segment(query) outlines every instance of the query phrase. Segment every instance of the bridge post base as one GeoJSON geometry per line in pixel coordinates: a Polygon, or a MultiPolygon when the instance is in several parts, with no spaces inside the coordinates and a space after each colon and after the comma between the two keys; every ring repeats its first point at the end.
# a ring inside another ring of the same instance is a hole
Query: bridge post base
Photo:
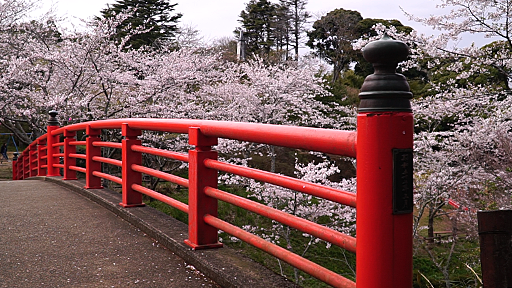
{"type": "Polygon", "coordinates": [[[212,244],[207,244],[199,245],[194,243],[188,239],[187,239],[183,241],[186,243],[184,244],[186,244],[192,248],[192,250],[200,250],[207,249],[222,248],[223,246],[223,244],[219,242],[212,244]]]}
{"type": "Polygon", "coordinates": [[[144,207],[145,205],[145,203],[133,204],[125,204],[122,202],[121,202],[118,204],[124,208],[140,207],[144,207]]]}

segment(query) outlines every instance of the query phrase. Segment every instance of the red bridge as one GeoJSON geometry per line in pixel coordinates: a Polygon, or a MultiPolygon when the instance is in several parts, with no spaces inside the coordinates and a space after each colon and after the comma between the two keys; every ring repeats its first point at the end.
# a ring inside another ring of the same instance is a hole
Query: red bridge
{"type": "Polygon", "coordinates": [[[20,180],[36,176],[54,177],[62,174],[64,181],[77,179],[77,173],[85,173],[85,189],[102,189],[102,178],[122,185],[122,199],[120,205],[126,209],[143,205],[142,194],[152,197],[188,214],[188,238],[182,240],[193,250],[219,248],[218,229],[228,233],[278,258],[334,287],[353,287],[366,288],[374,287],[387,288],[412,287],[412,219],[413,199],[412,179],[413,117],[409,99],[413,96],[404,77],[395,73],[397,63],[406,59],[408,48],[401,42],[386,38],[369,44],[364,51],[365,58],[374,64],[375,74],[368,76],[361,90],[357,131],[347,131],[313,128],[213,121],[170,119],[117,119],[87,122],[59,127],[55,112],[51,116],[46,133],[31,144],[13,164],[13,179],[20,180]],[[219,161],[214,147],[220,138],[231,139],[352,157],[357,160],[357,194],[351,193],[273,173],[219,161]],[[218,189],[217,171],[229,173],[280,186],[357,208],[357,236],[346,235],[326,227],[218,189]],[[356,253],[356,283],[302,257],[218,218],[217,205],[220,200],[279,222],[356,253]],[[194,146],[188,154],[146,147],[138,137],[145,131],[188,134],[189,144],[194,146]],[[188,205],[142,186],[143,173],[189,188],[188,205]],[[188,163],[188,179],[152,169],[142,165],[143,154],[156,155],[188,163]],[[101,139],[102,130],[120,129],[124,138],[120,143],[106,142],[101,139]],[[102,172],[104,163],[121,167],[123,176],[119,177],[102,172]],[[101,157],[105,147],[118,149],[122,160],[101,157]],[[77,141],[77,132],[87,135],[86,141],[77,141]],[[85,159],[85,168],[77,166],[76,159],[85,159]],[[85,153],[77,153],[77,146],[85,146],[85,153]]]}

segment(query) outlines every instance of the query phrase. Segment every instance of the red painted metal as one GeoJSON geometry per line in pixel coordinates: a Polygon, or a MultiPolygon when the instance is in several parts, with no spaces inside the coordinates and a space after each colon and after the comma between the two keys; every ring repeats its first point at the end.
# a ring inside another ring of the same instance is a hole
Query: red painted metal
{"type": "Polygon", "coordinates": [[[319,197],[356,208],[356,195],[352,193],[304,181],[294,178],[256,169],[241,166],[217,161],[208,158],[205,162],[205,166],[209,168],[234,174],[280,186],[304,193],[319,197]]]}
{"type": "Polygon", "coordinates": [[[69,157],[82,159],[86,159],[87,156],[84,154],[78,154],[73,153],[69,154],[69,157]]]}
{"type": "MultiPolygon", "coordinates": [[[[113,119],[79,123],[67,126],[67,128],[73,131],[85,130],[87,126],[96,129],[120,129],[122,123],[129,123],[132,129],[156,131],[176,133],[188,133],[189,127],[201,127],[202,133],[206,136],[261,143],[291,148],[310,150],[351,157],[356,157],[356,132],[294,126],[253,123],[219,121],[178,119],[162,119],[132,118],[130,119],[113,119]]],[[[62,133],[62,131],[57,131],[57,133],[62,133]]]]}
{"type": "Polygon", "coordinates": [[[195,146],[195,150],[189,150],[189,215],[188,219],[189,223],[189,238],[184,242],[195,250],[200,249],[222,247],[222,243],[218,243],[218,230],[204,222],[204,216],[207,214],[217,216],[217,200],[206,195],[204,191],[206,187],[210,187],[217,188],[217,171],[206,167],[203,162],[207,159],[217,159],[217,151],[211,151],[211,146],[217,145],[217,138],[205,136],[196,126],[189,129],[189,144],[195,146]]]}
{"type": "Polygon", "coordinates": [[[132,188],[133,185],[142,185],[142,173],[132,170],[132,165],[142,165],[142,155],[140,152],[132,151],[132,146],[142,144],[141,140],[138,139],[138,136],[142,135],[141,130],[135,129],[131,129],[127,123],[122,123],[122,135],[126,138],[122,140],[122,202],[119,204],[125,208],[130,207],[136,207],[145,205],[142,201],[142,194],[132,188]]]}
{"type": "Polygon", "coordinates": [[[35,144],[23,153],[13,166],[13,178],[24,179],[31,176],[31,171],[37,171],[37,175],[63,167],[66,180],[71,172],[81,172],[86,174],[86,189],[102,188],[101,178],[123,185],[123,193],[121,205],[127,207],[142,205],[142,193],[189,214],[189,238],[184,242],[194,249],[222,247],[217,235],[218,228],[279,258],[335,287],[356,287],[353,282],[286,250],[217,218],[217,200],[224,201],[275,220],[357,253],[357,279],[359,288],[380,287],[411,287],[412,243],[412,214],[392,215],[392,148],[412,148],[412,114],[404,112],[384,112],[380,113],[361,113],[358,117],[358,132],[352,132],[323,129],[247,123],[235,123],[215,121],[166,119],[119,119],[96,121],[75,124],[64,127],[50,126],[47,134],[38,139],[37,153],[32,154],[35,144]],[[217,153],[210,148],[218,143],[217,137],[311,150],[358,158],[358,195],[268,172],[217,161],[217,153]],[[357,246],[354,238],[252,201],[217,189],[217,171],[222,171],[281,186],[357,208],[357,246]],[[146,147],[137,139],[142,130],[189,134],[189,143],[196,147],[187,154],[146,147]],[[189,180],[142,166],[142,152],[189,163],[189,180]],[[188,205],[142,186],[142,173],[190,188],[188,205]],[[121,129],[125,138],[122,143],[100,142],[101,129],[121,129]],[[102,163],[122,166],[122,178],[101,172],[102,163]],[[101,156],[102,147],[121,149],[122,161],[101,156]],[[85,142],[74,140],[77,131],[84,131],[88,136],[85,142]],[[86,169],[76,166],[76,158],[85,159],[86,169]],[[77,145],[85,145],[86,154],[76,154],[77,145]],[[58,164],[59,154],[64,158],[64,164],[58,164]],[[65,138],[63,144],[57,141],[61,134],[65,138]],[[57,151],[62,145],[64,154],[57,151]],[[35,154],[37,161],[31,159],[35,154]]]}
{"type": "Polygon", "coordinates": [[[37,169],[38,171],[37,162],[37,145],[36,147],[37,142],[33,141],[32,144],[29,145],[29,161],[30,177],[37,176],[37,169]]]}
{"type": "Polygon", "coordinates": [[[217,217],[210,215],[204,215],[204,221],[210,225],[226,232],[268,253],[313,276],[334,287],[338,287],[347,288],[345,287],[355,288],[356,286],[354,282],[315,263],[301,257],[281,247],[271,243],[261,238],[246,231],[219,219],[217,217]]]}
{"type": "Polygon", "coordinates": [[[93,146],[98,147],[106,147],[110,148],[121,149],[123,148],[122,143],[106,142],[97,142],[93,143],[93,146]]]}
{"type": "MultiPolygon", "coordinates": [[[[101,134],[101,130],[91,128],[91,126],[86,126],[86,133],[88,136],[86,140],[86,189],[102,189],[101,178],[94,175],[94,172],[102,172],[101,163],[93,160],[94,156],[101,157],[101,147],[93,146],[94,142],[102,141],[99,137],[101,134]]],[[[69,131],[75,131],[70,129],[69,131]]]]}
{"type": "Polygon", "coordinates": [[[41,167],[44,165],[47,165],[47,159],[46,152],[47,154],[46,144],[46,135],[44,135],[45,137],[40,137],[35,141],[37,141],[38,149],[38,171],[37,175],[40,176],[46,176],[47,172],[45,168],[41,167]]]}
{"type": "Polygon", "coordinates": [[[209,196],[261,215],[267,218],[272,219],[301,231],[312,235],[316,237],[329,242],[354,253],[356,252],[356,240],[355,238],[328,228],[318,224],[264,205],[236,195],[231,194],[227,192],[210,187],[205,188],[205,194],[209,196]]]}
{"type": "Polygon", "coordinates": [[[160,193],[137,184],[133,184],[132,187],[134,190],[160,201],[180,210],[183,212],[187,213],[189,212],[188,205],[160,193]]]}
{"type": "Polygon", "coordinates": [[[54,155],[58,153],[59,153],[59,147],[56,147],[53,145],[59,142],[59,136],[57,135],[53,135],[52,132],[60,128],[58,127],[60,126],[47,126],[47,163],[48,167],[47,172],[47,176],[60,176],[60,173],[58,168],[53,165],[59,163],[59,159],[54,155]]]}
{"type": "Polygon", "coordinates": [[[156,156],[160,156],[180,161],[187,162],[188,162],[188,154],[170,151],[154,148],[137,145],[133,145],[131,150],[138,152],[151,154],[156,156]]]}
{"type": "Polygon", "coordinates": [[[189,186],[189,180],[178,176],[153,169],[138,165],[133,164],[132,167],[133,170],[139,172],[155,177],[159,178],[163,180],[171,182],[188,188],[189,186]]]}
{"type": "Polygon", "coordinates": [[[30,177],[29,162],[29,156],[30,150],[28,149],[26,149],[23,153],[22,155],[24,160],[22,164],[23,170],[23,178],[27,178],[30,177]]]}
{"type": "Polygon", "coordinates": [[[92,174],[96,177],[101,178],[99,179],[103,178],[122,185],[122,179],[118,177],[112,175],[97,171],[94,171],[92,174]]]}
{"type": "Polygon", "coordinates": [[[86,173],[86,169],[81,167],[73,166],[69,166],[69,169],[72,170],[84,173],[86,173]]]}
{"type": "Polygon", "coordinates": [[[86,141],[72,141],[68,144],[72,145],[77,146],[84,146],[86,145],[86,141]]]}
{"type": "Polygon", "coordinates": [[[392,199],[393,191],[393,148],[407,149],[413,147],[413,114],[406,112],[382,112],[380,113],[362,113],[358,114],[357,183],[357,237],[356,266],[357,276],[356,281],[359,287],[404,288],[410,288],[412,284],[412,213],[397,215],[393,215],[392,199]]]}
{"type": "Polygon", "coordinates": [[[123,165],[122,161],[120,160],[113,159],[99,156],[93,156],[92,159],[94,161],[108,164],[120,167],[124,166],[123,165]]]}

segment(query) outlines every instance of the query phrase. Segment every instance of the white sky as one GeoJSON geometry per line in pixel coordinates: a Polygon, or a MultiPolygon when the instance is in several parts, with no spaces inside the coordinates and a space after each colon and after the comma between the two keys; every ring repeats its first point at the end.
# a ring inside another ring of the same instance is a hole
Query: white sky
{"type": "MultiPolygon", "coordinates": [[[[440,12],[435,6],[440,0],[309,0],[307,8],[314,15],[324,15],[328,12],[338,8],[358,11],[365,18],[396,19],[422,33],[429,35],[434,33],[430,28],[422,26],[422,24],[410,21],[401,9],[416,16],[425,17],[440,12]]],[[[238,21],[240,12],[244,9],[248,0],[171,0],[170,3],[177,3],[176,12],[182,13],[181,24],[193,26],[200,31],[205,40],[210,40],[226,36],[233,36],[232,31],[239,25],[238,21]]],[[[44,3],[43,9],[47,9],[52,3],[56,9],[57,15],[66,17],[69,21],[78,23],[77,18],[86,19],[100,14],[100,10],[104,9],[108,3],[115,3],[115,0],[43,0],[39,3],[44,3]]],[[[489,42],[488,38],[484,43],[489,42]]]]}

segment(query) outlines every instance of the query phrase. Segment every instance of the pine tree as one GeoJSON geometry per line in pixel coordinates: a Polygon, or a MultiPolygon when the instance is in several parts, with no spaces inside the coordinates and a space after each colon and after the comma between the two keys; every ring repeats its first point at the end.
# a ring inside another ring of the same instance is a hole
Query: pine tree
{"type": "Polygon", "coordinates": [[[250,55],[252,54],[269,55],[275,43],[275,26],[277,5],[267,0],[250,0],[245,9],[241,12],[239,21],[242,25],[242,27],[237,29],[234,34],[238,35],[241,28],[244,32],[244,35],[246,40],[247,54],[250,55]]]}
{"type": "Polygon", "coordinates": [[[360,32],[357,30],[359,21],[364,20],[358,11],[347,10],[339,8],[328,13],[320,19],[314,22],[312,30],[308,32],[309,41],[305,44],[315,51],[315,54],[323,59],[333,66],[333,76],[332,83],[336,82],[339,78],[342,71],[348,68],[351,62],[355,60],[357,54],[352,47],[352,43],[361,36],[360,32]]]}
{"type": "Polygon", "coordinates": [[[171,14],[175,9],[176,4],[171,4],[165,0],[118,0],[117,3],[101,11],[102,18],[111,18],[122,13],[130,13],[131,15],[127,18],[117,27],[118,33],[116,37],[119,40],[126,36],[129,29],[140,29],[145,30],[150,29],[150,31],[143,33],[131,36],[128,44],[131,48],[138,49],[143,46],[157,46],[162,41],[171,41],[175,38],[175,34],[178,30],[177,23],[183,15],[179,13],[172,15],[171,14]]]}
{"type": "Polygon", "coordinates": [[[286,7],[289,16],[288,20],[289,22],[288,26],[290,29],[288,32],[288,39],[292,39],[290,45],[294,48],[295,56],[295,60],[298,60],[300,43],[306,30],[305,25],[311,16],[308,11],[306,11],[307,0],[280,0],[282,7],[286,7]]]}

